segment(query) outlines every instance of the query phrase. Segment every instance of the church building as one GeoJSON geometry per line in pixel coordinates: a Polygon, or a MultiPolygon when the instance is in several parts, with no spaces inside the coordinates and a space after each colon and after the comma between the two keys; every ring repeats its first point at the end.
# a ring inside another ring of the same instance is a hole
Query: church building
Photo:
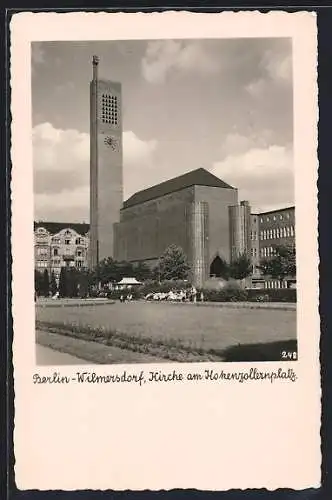
{"type": "Polygon", "coordinates": [[[114,259],[135,263],[143,262],[152,268],[157,265],[159,257],[169,245],[174,244],[181,247],[186,255],[192,270],[191,280],[198,286],[202,285],[209,276],[215,274],[218,267],[218,260],[223,259],[228,262],[239,253],[250,252],[250,207],[246,202],[245,209],[249,216],[246,220],[248,229],[245,238],[238,237],[238,233],[242,229],[241,220],[242,211],[234,208],[244,206],[238,204],[238,190],[202,168],[200,168],[136,193],[125,202],[120,212],[120,222],[114,225],[114,236],[115,240],[114,259]]]}

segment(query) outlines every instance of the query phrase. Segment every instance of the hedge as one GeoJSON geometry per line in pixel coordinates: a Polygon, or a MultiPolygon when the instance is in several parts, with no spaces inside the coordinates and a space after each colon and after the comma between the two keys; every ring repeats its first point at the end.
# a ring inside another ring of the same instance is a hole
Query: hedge
{"type": "MultiPolygon", "coordinates": [[[[243,289],[233,284],[227,285],[220,290],[200,289],[197,290],[197,300],[200,301],[200,293],[203,292],[204,297],[204,301],[211,302],[277,302],[296,303],[296,289],[243,289]]],[[[121,295],[125,296],[130,292],[134,300],[142,299],[149,293],[167,292],[174,288],[178,290],[188,288],[188,283],[184,282],[172,282],[170,281],[159,284],[158,282],[146,282],[144,285],[127,290],[114,290],[108,293],[108,299],[119,300],[121,295]]]]}
{"type": "Polygon", "coordinates": [[[297,292],[295,288],[285,289],[287,288],[281,288],[279,289],[250,289],[246,290],[247,294],[247,300],[257,302],[288,302],[295,303],[297,299],[297,292]]]}

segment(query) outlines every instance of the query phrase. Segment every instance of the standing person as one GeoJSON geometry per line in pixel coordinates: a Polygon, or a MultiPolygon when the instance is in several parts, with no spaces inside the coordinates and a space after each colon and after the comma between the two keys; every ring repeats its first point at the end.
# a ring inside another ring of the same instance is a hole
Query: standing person
{"type": "Polygon", "coordinates": [[[204,295],[203,291],[201,291],[200,296],[200,301],[203,302],[204,302],[204,295]]]}
{"type": "Polygon", "coordinates": [[[192,290],[192,300],[195,304],[196,303],[197,293],[197,291],[195,287],[193,285],[192,290]]]}

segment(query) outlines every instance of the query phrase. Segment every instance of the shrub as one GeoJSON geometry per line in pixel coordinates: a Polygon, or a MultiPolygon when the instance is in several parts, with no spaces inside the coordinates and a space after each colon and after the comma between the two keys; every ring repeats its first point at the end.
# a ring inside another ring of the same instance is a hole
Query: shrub
{"type": "Polygon", "coordinates": [[[247,291],[248,301],[255,302],[267,301],[274,302],[282,302],[295,303],[297,299],[296,289],[289,289],[282,288],[278,289],[248,289],[247,291]]]}
{"type": "Polygon", "coordinates": [[[242,302],[247,300],[247,291],[239,288],[226,287],[220,290],[203,290],[204,298],[205,301],[218,302],[242,302]]]}

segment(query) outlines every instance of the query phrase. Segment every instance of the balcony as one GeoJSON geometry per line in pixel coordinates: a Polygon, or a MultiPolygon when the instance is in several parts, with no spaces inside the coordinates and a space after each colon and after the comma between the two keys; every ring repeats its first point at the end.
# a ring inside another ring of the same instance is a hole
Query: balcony
{"type": "Polygon", "coordinates": [[[73,254],[67,254],[63,255],[63,260],[66,262],[70,262],[75,260],[75,255],[73,254]]]}

